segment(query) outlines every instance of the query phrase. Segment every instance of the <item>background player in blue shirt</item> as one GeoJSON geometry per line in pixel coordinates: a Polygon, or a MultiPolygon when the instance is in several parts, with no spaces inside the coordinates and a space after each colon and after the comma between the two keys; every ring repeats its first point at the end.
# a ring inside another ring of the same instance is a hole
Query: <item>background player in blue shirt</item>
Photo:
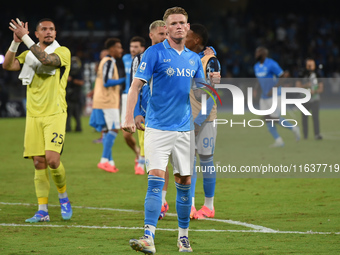
{"type": "MultiPolygon", "coordinates": [[[[197,177],[195,169],[196,161],[196,156],[195,156],[191,187],[192,203],[190,219],[213,218],[215,214],[214,203],[213,204],[214,199],[216,180],[216,172],[211,172],[206,169],[210,169],[214,166],[213,157],[217,132],[217,126],[212,123],[217,117],[217,108],[212,97],[207,100],[207,114],[202,114],[202,106],[200,102],[196,100],[192,93],[191,93],[190,97],[195,127],[195,133],[196,151],[199,155],[201,168],[207,170],[203,174],[203,185],[205,197],[204,204],[200,210],[196,211],[195,204],[195,188],[197,177]]],[[[200,56],[208,83],[209,74],[215,72],[220,72],[221,68],[220,64],[214,53],[207,55],[203,54],[208,40],[208,31],[202,24],[193,24],[188,32],[185,44],[189,49],[195,52],[200,56]]]]}
{"type": "Polygon", "coordinates": [[[130,239],[130,245],[133,249],[151,254],[155,253],[154,239],[155,231],[162,204],[161,193],[164,183],[165,170],[170,156],[173,167],[177,191],[176,204],[179,226],[178,246],[180,251],[190,252],[192,251],[188,238],[188,230],[190,219],[191,200],[190,190],[191,178],[190,173],[194,151],[194,145],[189,143],[194,142],[191,111],[189,95],[193,78],[199,78],[204,79],[204,73],[202,69],[202,64],[197,54],[185,48],[184,43],[187,33],[190,27],[187,21],[188,16],[184,9],[177,7],[166,10],[163,19],[166,23],[169,39],[148,48],[144,54],[128,94],[127,111],[126,119],[123,128],[133,133],[136,129],[133,117],[133,112],[136,104],[139,91],[145,82],[153,81],[150,91],[151,94],[146,113],[145,146],[146,165],[149,174],[148,179],[148,187],[145,202],[145,227],[144,236],[140,239],[130,239]]]}
{"type": "MultiPolygon", "coordinates": [[[[131,66],[133,58],[138,54],[142,53],[145,49],[145,38],[138,36],[134,36],[130,41],[130,54],[125,54],[122,59],[123,59],[125,70],[126,76],[125,83],[125,87],[123,90],[121,98],[121,123],[124,123],[125,119],[126,112],[126,108],[127,94],[130,87],[131,79],[131,66]]],[[[140,150],[137,145],[136,141],[132,134],[123,130],[123,135],[125,140],[127,144],[134,152],[136,156],[135,163],[135,174],[140,175],[144,174],[144,161],[140,157],[140,150]]]]}
{"type": "MultiPolygon", "coordinates": [[[[293,127],[293,125],[288,123],[281,115],[281,102],[280,104],[281,89],[279,79],[287,76],[285,72],[281,68],[276,61],[268,57],[268,50],[264,47],[258,47],[255,52],[256,63],[254,66],[254,73],[258,80],[262,90],[260,101],[260,110],[267,110],[271,108],[272,104],[272,91],[273,87],[277,87],[278,103],[275,112],[270,115],[264,116],[264,119],[273,120],[273,119],[280,120],[275,122],[276,123],[293,131],[294,134],[297,141],[300,139],[300,132],[298,126],[293,127]],[[281,125],[284,120],[285,126],[281,125]]],[[[268,121],[266,124],[269,131],[275,140],[274,144],[271,145],[271,147],[280,147],[284,146],[283,140],[278,133],[274,121],[268,121]]],[[[256,90],[255,93],[256,96],[256,90]]]]}

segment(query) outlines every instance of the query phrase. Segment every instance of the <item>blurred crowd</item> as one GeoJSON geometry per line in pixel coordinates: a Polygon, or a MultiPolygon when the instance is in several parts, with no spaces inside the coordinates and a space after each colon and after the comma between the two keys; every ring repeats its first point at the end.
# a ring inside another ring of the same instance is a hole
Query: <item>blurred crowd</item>
{"type": "Polygon", "coordinates": [[[284,69],[289,71],[292,77],[297,77],[300,69],[304,64],[304,60],[308,57],[314,58],[318,66],[323,77],[331,77],[336,73],[340,73],[340,62],[339,45],[340,21],[339,17],[327,17],[315,14],[307,15],[290,13],[285,15],[269,14],[265,17],[260,14],[248,14],[240,13],[238,14],[231,14],[221,18],[218,24],[222,27],[216,29],[218,48],[224,69],[224,75],[231,75],[234,77],[253,77],[254,49],[259,46],[266,46],[269,50],[270,56],[278,62],[284,69]],[[218,30],[224,32],[219,34],[218,30]]]}
{"type": "MultiPolygon", "coordinates": [[[[334,81],[340,83],[340,55],[339,51],[340,19],[336,14],[315,11],[309,12],[305,10],[288,12],[277,7],[274,11],[260,10],[261,4],[257,6],[255,2],[259,3],[262,1],[255,1],[239,0],[239,2],[248,3],[245,7],[234,10],[230,10],[216,6],[202,15],[207,2],[197,0],[195,8],[189,3],[184,2],[182,6],[188,10],[190,23],[202,23],[207,27],[210,34],[209,44],[216,49],[222,68],[222,77],[254,77],[253,66],[255,62],[254,57],[255,48],[259,46],[266,46],[269,50],[269,56],[277,61],[284,70],[289,71],[291,77],[297,77],[300,70],[304,65],[304,60],[308,57],[315,59],[317,66],[322,77],[333,77],[334,81]]],[[[156,7],[152,4],[137,5],[138,1],[134,0],[108,3],[98,12],[93,11],[94,4],[76,0],[64,5],[62,0],[51,12],[47,12],[48,16],[55,20],[57,28],[57,39],[59,43],[68,47],[73,55],[79,57],[83,64],[97,62],[105,40],[109,37],[120,37],[126,54],[129,50],[129,40],[134,36],[138,35],[144,37],[149,44],[148,33],[148,26],[154,20],[162,18],[162,13],[172,3],[158,3],[163,5],[155,12],[156,7]]],[[[19,16],[21,20],[27,20],[31,24],[30,31],[34,32],[32,25],[42,18],[41,13],[37,12],[28,15],[24,8],[20,11],[7,9],[0,17],[0,54],[4,55],[12,39],[12,34],[8,28],[8,22],[14,17],[19,16]]],[[[25,90],[21,88],[16,73],[4,72],[1,68],[0,73],[0,91],[5,91],[8,85],[14,86],[10,92],[16,91],[16,97],[24,97],[25,90]]],[[[25,46],[20,46],[19,51],[24,50],[25,46]]]]}

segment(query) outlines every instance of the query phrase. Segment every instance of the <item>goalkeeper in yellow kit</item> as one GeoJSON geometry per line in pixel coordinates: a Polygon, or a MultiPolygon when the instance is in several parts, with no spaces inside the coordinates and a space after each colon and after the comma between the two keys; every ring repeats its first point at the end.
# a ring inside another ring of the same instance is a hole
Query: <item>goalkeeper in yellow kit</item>
{"type": "Polygon", "coordinates": [[[56,35],[55,25],[53,21],[49,19],[43,19],[39,21],[36,27],[35,35],[39,41],[38,45],[33,41],[28,34],[28,24],[20,21],[18,18],[15,20],[11,20],[9,28],[13,33],[13,40],[5,56],[3,68],[10,71],[21,71],[19,77],[23,85],[27,85],[27,113],[24,144],[24,157],[33,159],[35,170],[34,183],[39,206],[38,210],[33,217],[25,221],[31,223],[46,221],[50,220],[48,212],[48,198],[50,187],[48,168],[50,169],[52,178],[57,188],[59,199],[61,206],[61,215],[64,220],[69,220],[72,216],[72,210],[66,190],[66,183],[65,168],[60,160],[60,156],[64,145],[66,121],[67,115],[67,106],[65,98],[67,81],[70,69],[71,57],[69,49],[59,45],[55,39],[56,35]],[[25,51],[16,57],[17,49],[22,41],[30,49],[25,51]]]}

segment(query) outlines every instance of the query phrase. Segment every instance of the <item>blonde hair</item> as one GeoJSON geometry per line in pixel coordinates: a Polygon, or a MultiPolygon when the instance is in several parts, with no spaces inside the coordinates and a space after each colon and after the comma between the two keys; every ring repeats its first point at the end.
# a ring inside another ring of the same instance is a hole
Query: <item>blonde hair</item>
{"type": "Polygon", "coordinates": [[[163,27],[165,26],[165,22],[162,20],[157,20],[153,22],[152,22],[149,27],[149,32],[151,32],[151,30],[156,29],[158,27],[163,27]]]}
{"type": "Polygon", "coordinates": [[[167,9],[164,14],[163,19],[163,20],[165,23],[167,19],[170,15],[175,14],[181,14],[185,16],[188,21],[188,15],[187,13],[183,8],[179,7],[173,7],[168,9],[167,9]]]}

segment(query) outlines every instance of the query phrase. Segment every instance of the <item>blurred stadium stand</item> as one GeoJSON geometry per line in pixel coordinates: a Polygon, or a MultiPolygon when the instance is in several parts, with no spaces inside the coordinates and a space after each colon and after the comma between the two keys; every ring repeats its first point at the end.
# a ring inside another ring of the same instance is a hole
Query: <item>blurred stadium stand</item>
{"type": "MultiPolygon", "coordinates": [[[[93,72],[94,64],[99,58],[99,53],[103,46],[105,39],[109,37],[118,37],[122,40],[124,49],[128,54],[130,38],[136,35],[144,36],[149,44],[148,27],[151,22],[157,19],[161,19],[164,12],[168,7],[181,6],[187,10],[190,23],[202,23],[207,27],[210,33],[209,45],[214,46],[217,51],[219,59],[222,65],[222,77],[254,77],[253,70],[255,48],[260,45],[268,47],[271,57],[280,63],[281,67],[290,72],[291,77],[296,77],[303,66],[305,57],[311,57],[315,59],[320,72],[323,77],[332,77],[332,84],[326,88],[323,96],[336,97],[340,96],[340,18],[332,0],[315,1],[293,0],[280,1],[258,0],[228,0],[222,1],[212,0],[208,1],[196,0],[193,5],[193,1],[139,1],[135,0],[119,1],[66,1],[62,0],[41,5],[25,3],[19,6],[12,6],[8,3],[2,4],[2,15],[0,15],[0,55],[5,55],[12,39],[12,34],[7,27],[11,18],[19,17],[22,21],[29,21],[31,35],[34,39],[34,27],[39,19],[45,17],[53,18],[57,27],[57,39],[59,43],[68,47],[74,55],[80,57],[85,68],[86,87],[88,90],[93,80],[93,72]]],[[[5,91],[9,94],[11,99],[20,100],[25,97],[25,89],[17,79],[18,73],[8,72],[0,69],[0,79],[1,93],[5,91]]],[[[25,46],[21,45],[18,52],[25,50],[25,46]]]]}

